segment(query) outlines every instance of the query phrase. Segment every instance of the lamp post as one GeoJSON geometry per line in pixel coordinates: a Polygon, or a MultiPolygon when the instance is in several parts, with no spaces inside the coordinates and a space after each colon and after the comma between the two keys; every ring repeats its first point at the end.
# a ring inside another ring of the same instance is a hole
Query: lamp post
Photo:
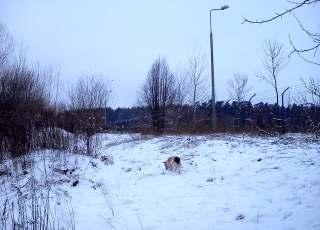
{"type": "Polygon", "coordinates": [[[250,104],[251,102],[251,101],[256,95],[256,93],[255,93],[250,97],[249,102],[250,104]]]}
{"type": "Polygon", "coordinates": [[[211,100],[212,106],[212,118],[211,116],[212,127],[213,131],[215,131],[217,127],[217,120],[215,102],[215,93],[214,74],[214,65],[213,46],[213,42],[212,23],[212,12],[215,11],[219,11],[224,10],[229,8],[228,4],[223,6],[220,7],[222,8],[215,9],[211,9],[210,12],[210,44],[211,62],[211,71],[212,89],[212,102],[211,100]]]}
{"type": "Polygon", "coordinates": [[[288,87],[282,92],[281,96],[282,100],[281,113],[281,120],[282,126],[281,124],[282,128],[282,134],[285,134],[285,118],[284,103],[284,95],[287,90],[289,90],[290,87],[288,87]]]}

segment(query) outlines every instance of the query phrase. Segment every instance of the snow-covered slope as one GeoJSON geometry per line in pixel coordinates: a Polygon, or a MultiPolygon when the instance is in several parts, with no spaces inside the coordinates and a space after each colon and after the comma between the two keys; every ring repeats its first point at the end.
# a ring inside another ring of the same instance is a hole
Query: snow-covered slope
{"type": "MultiPolygon", "coordinates": [[[[96,158],[60,153],[59,161],[51,152],[45,152],[48,175],[52,184],[52,202],[59,213],[58,218],[66,220],[71,207],[74,214],[74,221],[76,229],[216,229],[224,230],[237,229],[320,229],[320,143],[307,141],[307,137],[299,135],[288,135],[282,139],[242,136],[221,135],[191,136],[166,136],[158,137],[122,134],[108,134],[103,136],[102,148],[96,158]],[[162,162],[172,155],[179,155],[182,160],[182,169],[180,174],[166,171],[162,162]],[[52,169],[62,167],[76,170],[70,175],[62,175],[52,169]],[[105,164],[101,159],[101,155],[113,158],[113,164],[105,164]],[[80,180],[76,186],[71,186],[75,180],[80,180]]],[[[43,153],[34,154],[39,169],[43,164],[43,153]]],[[[38,169],[35,174],[40,178],[42,170],[38,169]]],[[[2,192],[2,200],[9,195],[2,192]]],[[[6,181],[2,178],[2,185],[6,181]]]]}

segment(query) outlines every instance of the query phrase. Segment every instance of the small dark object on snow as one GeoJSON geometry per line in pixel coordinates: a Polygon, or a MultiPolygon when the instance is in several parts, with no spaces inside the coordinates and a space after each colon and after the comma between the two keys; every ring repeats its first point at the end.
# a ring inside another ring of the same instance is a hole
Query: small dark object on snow
{"type": "Polygon", "coordinates": [[[258,162],[262,161],[262,158],[258,158],[257,160],[258,162]]]}
{"type": "Polygon", "coordinates": [[[205,181],[208,182],[213,182],[215,180],[213,178],[209,178],[205,181]]]}
{"type": "Polygon", "coordinates": [[[27,170],[23,170],[23,175],[27,175],[28,173],[28,171],[27,170]]]}
{"type": "Polygon", "coordinates": [[[113,157],[109,155],[102,155],[104,156],[100,156],[102,157],[100,158],[102,162],[103,162],[107,165],[111,165],[114,164],[113,157]]]}
{"type": "Polygon", "coordinates": [[[97,168],[97,163],[93,161],[90,161],[91,166],[95,168],[97,168]]]}
{"type": "Polygon", "coordinates": [[[67,179],[63,178],[65,179],[61,179],[56,182],[57,184],[70,183],[70,181],[71,180],[67,179]]]}
{"type": "Polygon", "coordinates": [[[72,183],[72,187],[74,187],[78,185],[79,184],[79,180],[77,180],[72,183]]]}
{"type": "Polygon", "coordinates": [[[61,174],[66,175],[68,171],[68,169],[62,169],[54,168],[54,170],[53,171],[61,174]]]}
{"type": "Polygon", "coordinates": [[[240,214],[236,217],[236,220],[241,220],[245,219],[244,215],[240,214]]]}
{"type": "Polygon", "coordinates": [[[74,171],[75,173],[76,168],[70,169],[66,168],[68,169],[64,169],[54,168],[53,171],[60,174],[65,175],[67,175],[69,172],[70,176],[74,171]]]}

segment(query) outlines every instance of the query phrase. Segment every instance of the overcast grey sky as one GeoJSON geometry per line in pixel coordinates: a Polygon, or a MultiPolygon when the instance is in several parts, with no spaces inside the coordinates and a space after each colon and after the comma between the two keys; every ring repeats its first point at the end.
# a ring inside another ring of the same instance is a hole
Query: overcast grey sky
{"type": "MultiPolygon", "coordinates": [[[[243,15],[254,19],[267,17],[282,9],[288,8],[290,4],[285,0],[215,0],[138,0],[134,1],[126,0],[111,1],[105,0],[0,0],[0,22],[5,25],[18,44],[23,44],[27,49],[27,58],[32,61],[38,61],[42,64],[51,66],[60,70],[60,75],[67,85],[75,81],[77,77],[87,73],[95,73],[104,75],[113,81],[113,97],[112,106],[131,106],[136,104],[137,98],[137,92],[143,83],[151,64],[159,55],[166,57],[173,71],[177,71],[183,67],[189,57],[197,50],[205,53],[209,62],[209,9],[219,7],[224,4],[228,4],[230,8],[224,11],[215,13],[213,17],[217,100],[223,100],[227,98],[226,82],[236,72],[248,74],[250,83],[253,87],[253,92],[259,93],[255,101],[272,96],[271,87],[255,78],[255,73],[262,71],[263,44],[266,39],[274,39],[283,43],[286,51],[290,51],[288,37],[289,33],[297,45],[302,47],[310,45],[310,41],[303,33],[292,15],[284,17],[279,21],[268,24],[260,25],[241,24],[243,15]]],[[[319,76],[319,66],[311,65],[294,56],[280,74],[279,83],[281,87],[300,84],[299,79],[303,78],[319,76]]],[[[296,14],[309,29],[319,32],[320,20],[320,9],[319,5],[298,10],[296,14]]],[[[205,75],[210,79],[209,64],[205,75]]]]}

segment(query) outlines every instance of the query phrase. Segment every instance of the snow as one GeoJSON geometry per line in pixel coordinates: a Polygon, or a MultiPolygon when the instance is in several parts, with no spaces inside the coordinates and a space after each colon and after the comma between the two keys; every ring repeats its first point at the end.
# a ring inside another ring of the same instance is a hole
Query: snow
{"type": "MultiPolygon", "coordinates": [[[[76,168],[74,175],[59,175],[55,172],[47,173],[52,185],[52,202],[56,208],[61,222],[67,221],[72,208],[74,215],[75,229],[215,229],[219,230],[246,229],[284,229],[288,230],[311,229],[320,229],[320,145],[309,137],[304,135],[289,134],[281,138],[275,137],[258,137],[243,135],[228,135],[224,134],[196,136],[147,136],[136,134],[101,134],[102,146],[96,158],[59,152],[54,154],[48,151],[31,154],[36,163],[35,175],[39,178],[43,177],[43,164],[49,172],[58,167],[76,168]],[[163,163],[167,158],[178,154],[182,160],[181,174],[165,171],[163,163]],[[114,164],[108,165],[100,160],[102,155],[112,156],[114,164]],[[79,180],[79,184],[74,187],[70,186],[74,180],[79,180]],[[57,161],[57,154],[61,155],[57,161]],[[47,159],[44,165],[43,158],[47,159]]],[[[2,186],[9,181],[3,175],[0,179],[2,186]]],[[[1,192],[0,203],[9,196],[1,192]]],[[[28,175],[19,177],[23,181],[28,175]]]]}

